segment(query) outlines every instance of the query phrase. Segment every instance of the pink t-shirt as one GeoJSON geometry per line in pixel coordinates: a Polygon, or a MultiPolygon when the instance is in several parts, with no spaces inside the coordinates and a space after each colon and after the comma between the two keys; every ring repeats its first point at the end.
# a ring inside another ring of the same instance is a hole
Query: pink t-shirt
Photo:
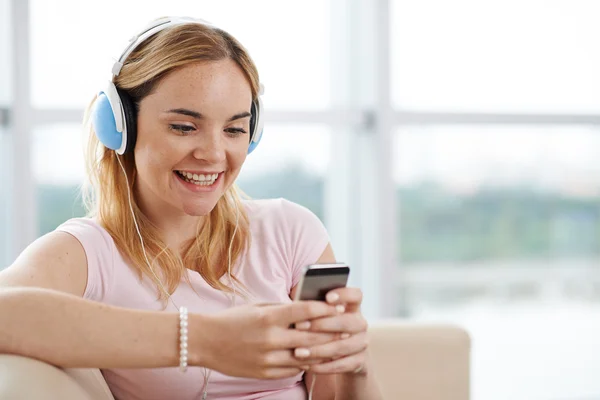
{"type": "MultiPolygon", "coordinates": [[[[292,288],[298,283],[303,266],[317,261],[330,239],[321,221],[307,208],[283,199],[253,200],[244,202],[250,222],[251,244],[245,255],[236,263],[237,276],[254,297],[252,301],[286,303],[291,301],[289,295],[292,288]]],[[[88,278],[84,298],[121,307],[149,310],[162,310],[163,304],[156,300],[157,292],[154,284],[147,278],[140,281],[137,275],[124,260],[107,231],[92,219],[76,218],[64,223],[56,229],[71,234],[81,242],[87,256],[88,278]]],[[[203,368],[194,367],[183,373],[176,368],[140,369],[107,369],[102,372],[115,398],[119,400],[140,399],[201,399],[204,379],[203,368]]],[[[302,375],[280,380],[263,380],[236,378],[212,371],[208,387],[208,399],[262,399],[303,400],[307,397],[302,375]]],[[[197,294],[183,281],[171,297],[178,306],[185,305],[191,313],[216,313],[231,306],[231,296],[211,288],[198,273],[188,271],[191,283],[197,294]]],[[[237,296],[236,305],[245,304],[245,299],[237,296]]],[[[176,312],[175,307],[169,302],[166,311],[176,312]]],[[[229,283],[225,275],[221,281],[229,283]]]]}

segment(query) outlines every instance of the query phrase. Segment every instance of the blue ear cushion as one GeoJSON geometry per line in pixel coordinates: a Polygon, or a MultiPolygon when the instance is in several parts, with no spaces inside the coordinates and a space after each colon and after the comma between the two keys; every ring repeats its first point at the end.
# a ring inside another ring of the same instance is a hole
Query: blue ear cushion
{"type": "Polygon", "coordinates": [[[137,110],[135,105],[133,101],[126,91],[117,88],[118,93],[121,101],[125,118],[125,122],[127,129],[127,141],[125,150],[124,154],[132,152],[135,147],[137,136],[137,110]]]}
{"type": "Polygon", "coordinates": [[[258,145],[262,139],[262,134],[260,138],[258,141],[259,142],[251,142],[249,146],[247,154],[250,154],[258,145]]]}
{"type": "Polygon", "coordinates": [[[100,93],[97,98],[94,104],[94,109],[92,115],[92,123],[96,134],[101,143],[109,149],[116,150],[120,148],[122,139],[122,134],[116,130],[116,124],[114,115],[109,101],[107,97],[104,93],[100,93]]]}

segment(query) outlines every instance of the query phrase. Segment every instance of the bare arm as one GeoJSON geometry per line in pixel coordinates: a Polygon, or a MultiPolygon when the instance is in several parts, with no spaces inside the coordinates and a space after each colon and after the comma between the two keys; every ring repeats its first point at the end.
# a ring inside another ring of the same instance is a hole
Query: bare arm
{"type": "MultiPolygon", "coordinates": [[[[331,400],[336,398],[336,374],[327,374],[319,375],[318,379],[316,379],[316,375],[309,371],[307,371],[304,376],[305,384],[308,392],[313,386],[313,399],[318,400],[331,400]]],[[[329,243],[317,262],[318,263],[334,263],[336,262],[333,250],[329,243]]],[[[291,291],[290,296],[293,300],[295,298],[298,287],[294,286],[291,291]]]]}
{"type": "MultiPolygon", "coordinates": [[[[176,366],[178,362],[178,315],[174,313],[134,310],[106,305],[81,298],[87,279],[87,262],[83,248],[75,238],[66,233],[54,232],[36,241],[7,269],[0,273],[0,353],[18,354],[42,360],[61,367],[129,368],[146,368],[176,366]]],[[[212,315],[189,314],[189,365],[202,365],[232,376],[260,378],[282,378],[296,375],[307,362],[295,358],[290,352],[292,348],[313,346],[330,342],[334,335],[328,333],[302,332],[288,328],[291,323],[334,315],[336,307],[320,302],[298,302],[293,304],[266,306],[260,305],[237,307],[212,315]]]]}
{"type": "Polygon", "coordinates": [[[65,232],[52,232],[41,237],[28,246],[7,269],[0,271],[0,289],[8,287],[34,287],[51,289],[79,296],[83,296],[87,281],[87,259],[83,247],[76,238],[65,232]]]}
{"type": "Polygon", "coordinates": [[[0,272],[0,352],[24,355],[64,367],[155,367],[176,365],[178,361],[178,316],[173,313],[156,313],[114,307],[82,299],[87,280],[87,260],[83,248],[77,239],[65,232],[52,232],[35,241],[25,250],[9,268],[0,272]],[[119,327],[112,330],[106,327],[119,327]]]}
{"type": "MultiPolygon", "coordinates": [[[[345,350],[336,350],[336,343],[330,343],[313,349],[316,353],[323,352],[323,354],[335,354],[334,360],[313,366],[305,375],[305,381],[308,391],[315,380],[313,394],[313,399],[320,400],[342,399],[347,400],[355,399],[376,400],[382,399],[379,386],[374,376],[367,349],[363,348],[361,352],[339,357],[345,350]],[[364,363],[359,373],[348,371],[349,365],[345,365],[345,359],[355,358],[363,352],[364,363]]],[[[343,317],[335,316],[311,321],[311,330],[342,333],[351,326],[355,325],[353,334],[358,333],[357,339],[366,332],[359,333],[361,329],[361,320],[359,308],[362,300],[362,293],[356,289],[350,289],[350,294],[343,291],[338,291],[341,296],[339,303],[346,305],[346,313],[343,317]],[[353,300],[346,304],[345,299],[353,300]],[[351,298],[353,293],[355,298],[351,298]]],[[[335,263],[336,261],[331,245],[328,245],[316,263],[335,263]]],[[[347,345],[343,345],[344,340],[339,340],[338,349],[344,349],[347,345]]],[[[292,299],[296,288],[295,286],[292,291],[292,299]]]]}
{"type": "Polygon", "coordinates": [[[108,306],[56,291],[37,288],[6,288],[0,290],[0,353],[9,353],[22,355],[34,358],[63,367],[130,368],[143,368],[174,366],[178,365],[178,314],[132,310],[108,306]]]}

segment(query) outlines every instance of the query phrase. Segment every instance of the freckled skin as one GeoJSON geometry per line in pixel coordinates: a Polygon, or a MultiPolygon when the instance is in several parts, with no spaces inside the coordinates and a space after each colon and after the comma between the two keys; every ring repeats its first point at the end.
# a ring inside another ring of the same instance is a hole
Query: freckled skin
{"type": "Polygon", "coordinates": [[[228,121],[232,116],[250,111],[252,99],[251,87],[241,68],[231,59],[193,64],[174,71],[161,80],[152,94],[141,100],[138,122],[138,137],[135,149],[137,175],[135,188],[138,201],[145,214],[160,225],[160,220],[204,216],[210,212],[227,189],[234,183],[246,158],[249,141],[249,117],[228,121]],[[217,172],[223,172],[216,185],[215,190],[196,192],[186,189],[174,174],[174,170],[217,172]],[[175,109],[187,109],[203,114],[201,119],[166,111],[175,109]],[[169,127],[173,124],[184,125],[192,130],[184,134],[169,127]],[[231,129],[242,129],[247,132],[232,136],[231,129]]]}

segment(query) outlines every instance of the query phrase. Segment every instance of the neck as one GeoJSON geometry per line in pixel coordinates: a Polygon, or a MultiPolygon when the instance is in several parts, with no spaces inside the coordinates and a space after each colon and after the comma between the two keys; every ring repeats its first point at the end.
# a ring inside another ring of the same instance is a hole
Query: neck
{"type": "Polygon", "coordinates": [[[165,243],[169,248],[175,251],[179,251],[185,243],[196,236],[199,225],[203,223],[205,216],[191,216],[182,212],[181,210],[176,210],[166,204],[152,204],[148,201],[144,201],[145,196],[141,196],[138,189],[134,188],[135,193],[138,206],[147,218],[158,228],[165,243]]]}

